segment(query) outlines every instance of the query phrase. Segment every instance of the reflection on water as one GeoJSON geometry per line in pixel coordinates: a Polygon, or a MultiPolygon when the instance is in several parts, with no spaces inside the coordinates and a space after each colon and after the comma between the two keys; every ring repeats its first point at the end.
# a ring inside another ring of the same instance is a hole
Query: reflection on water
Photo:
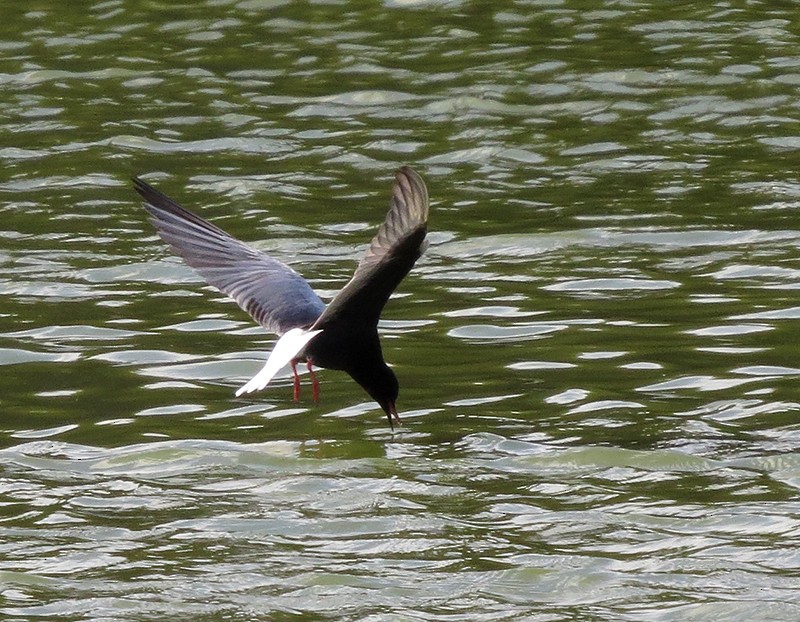
{"type": "Polygon", "coordinates": [[[0,379],[1,611],[8,619],[431,619],[796,620],[800,476],[797,323],[800,184],[796,178],[797,43],[788,6],[579,6],[568,2],[357,5],[235,2],[169,8],[115,1],[93,5],[88,17],[57,7],[32,7],[9,17],[0,70],[3,85],[0,198],[0,379]],[[292,403],[289,373],[260,396],[235,400],[232,391],[260,367],[273,340],[169,253],[150,229],[127,179],[138,173],[233,233],[296,267],[327,300],[345,283],[383,214],[392,171],[405,162],[424,173],[433,198],[431,248],[399,290],[381,322],[385,353],[400,378],[404,428],[392,435],[379,411],[339,372],[322,372],[322,404],[292,403]]]}

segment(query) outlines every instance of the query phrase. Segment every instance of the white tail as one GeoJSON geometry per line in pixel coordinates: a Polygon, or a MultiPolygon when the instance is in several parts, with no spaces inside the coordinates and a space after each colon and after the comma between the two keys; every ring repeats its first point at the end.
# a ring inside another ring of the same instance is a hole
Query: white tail
{"type": "Polygon", "coordinates": [[[236,396],[264,389],[271,380],[283,367],[291,362],[314,337],[322,331],[318,330],[309,331],[299,328],[294,328],[282,335],[271,352],[265,365],[252,379],[236,391],[236,396]]]}

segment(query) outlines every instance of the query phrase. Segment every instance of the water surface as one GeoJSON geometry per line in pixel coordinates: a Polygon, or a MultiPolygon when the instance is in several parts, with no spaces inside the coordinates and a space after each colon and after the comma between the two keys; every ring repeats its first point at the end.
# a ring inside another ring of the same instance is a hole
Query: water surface
{"type": "Polygon", "coordinates": [[[800,406],[797,334],[800,315],[798,132],[800,65],[794,6],[780,2],[676,7],[647,2],[389,3],[215,2],[185,5],[96,2],[86,15],[47,2],[2,15],[0,126],[0,370],[0,613],[10,620],[607,620],[797,620],[800,616],[800,406]],[[412,164],[427,180],[432,198],[431,247],[387,307],[381,325],[385,353],[400,379],[403,429],[391,433],[380,411],[345,374],[323,371],[321,405],[292,400],[289,373],[260,395],[237,399],[232,392],[260,368],[274,340],[170,254],[148,225],[128,178],[139,174],[184,204],[302,272],[327,300],[345,283],[385,213],[393,170],[412,164]]]}

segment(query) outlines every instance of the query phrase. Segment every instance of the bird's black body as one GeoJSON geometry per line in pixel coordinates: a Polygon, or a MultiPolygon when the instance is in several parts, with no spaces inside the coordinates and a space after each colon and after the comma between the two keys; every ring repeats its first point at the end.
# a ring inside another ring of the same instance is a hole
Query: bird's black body
{"type": "Polygon", "coordinates": [[[303,359],[319,367],[346,371],[386,412],[391,426],[393,417],[398,420],[397,414],[393,411],[398,396],[399,386],[396,376],[384,361],[376,327],[365,326],[349,330],[352,326],[346,323],[340,324],[333,321],[313,340],[308,344],[303,353],[303,359]]]}
{"type": "Polygon", "coordinates": [[[145,205],[160,236],[210,283],[229,295],[263,327],[280,335],[296,328],[320,330],[295,358],[317,366],[345,371],[382,407],[391,423],[400,421],[395,408],[399,387],[395,374],[384,362],[377,330],[379,317],[388,298],[424,251],[426,243],[428,204],[427,190],[420,176],[409,167],[403,167],[396,173],[389,213],[352,278],[326,307],[304,279],[288,266],[237,240],[217,227],[182,207],[141,180],[134,178],[135,188],[144,199],[145,205]]]}

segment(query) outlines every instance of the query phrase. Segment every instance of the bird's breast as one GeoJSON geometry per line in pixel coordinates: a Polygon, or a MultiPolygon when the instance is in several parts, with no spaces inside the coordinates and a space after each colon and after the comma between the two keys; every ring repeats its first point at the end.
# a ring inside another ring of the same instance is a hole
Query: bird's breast
{"type": "Polygon", "coordinates": [[[370,359],[374,357],[376,352],[380,355],[380,348],[376,331],[370,335],[358,330],[342,330],[335,327],[325,327],[306,347],[303,352],[304,359],[311,361],[315,366],[338,370],[349,371],[356,367],[365,359],[370,359]]]}

